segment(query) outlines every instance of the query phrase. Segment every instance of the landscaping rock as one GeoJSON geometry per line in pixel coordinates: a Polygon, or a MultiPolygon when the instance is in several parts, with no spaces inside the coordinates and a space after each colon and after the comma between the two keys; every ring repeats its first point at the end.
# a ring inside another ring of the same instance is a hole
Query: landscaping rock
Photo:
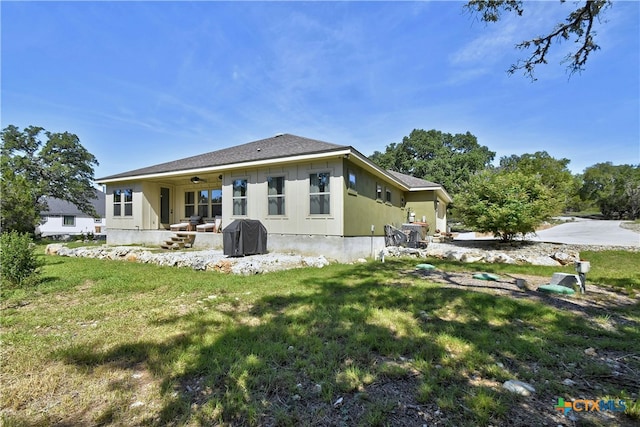
{"type": "Polygon", "coordinates": [[[49,244],[46,246],[45,253],[45,254],[50,255],[56,255],[63,247],[64,249],[64,245],[60,244],[49,244]]]}
{"type": "Polygon", "coordinates": [[[572,264],[577,261],[579,261],[579,256],[578,252],[574,251],[568,252],[563,252],[559,251],[555,253],[554,253],[552,257],[554,259],[560,263],[562,265],[567,265],[572,264]]]}
{"type": "Polygon", "coordinates": [[[524,396],[529,396],[533,393],[535,393],[535,388],[531,385],[527,383],[521,381],[515,380],[508,380],[503,384],[503,388],[514,393],[524,396]]]}
{"type": "Polygon", "coordinates": [[[177,251],[153,253],[149,249],[140,247],[83,247],[71,249],[61,244],[51,244],[46,248],[46,252],[60,256],[83,257],[155,264],[165,266],[186,267],[198,270],[211,270],[223,273],[247,275],[294,268],[307,267],[321,268],[329,264],[328,260],[323,256],[313,257],[304,257],[300,255],[273,253],[243,257],[227,257],[220,251],[209,250],[201,251],[177,251]]]}
{"type": "Polygon", "coordinates": [[[476,262],[480,262],[484,260],[485,256],[484,254],[476,252],[466,252],[461,255],[460,260],[463,262],[472,263],[476,262]]]}

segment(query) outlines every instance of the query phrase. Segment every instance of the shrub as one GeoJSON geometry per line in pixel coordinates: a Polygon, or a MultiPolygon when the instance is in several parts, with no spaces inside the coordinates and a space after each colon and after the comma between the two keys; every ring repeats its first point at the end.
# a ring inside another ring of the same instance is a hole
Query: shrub
{"type": "Polygon", "coordinates": [[[41,262],[35,253],[35,247],[29,234],[13,231],[0,235],[0,269],[2,276],[2,282],[15,286],[21,287],[38,284],[40,272],[41,262]]]}
{"type": "Polygon", "coordinates": [[[457,213],[464,223],[477,231],[485,233],[489,232],[505,241],[509,241],[520,235],[535,232],[537,226],[549,218],[553,213],[558,211],[557,202],[553,197],[552,190],[540,183],[537,177],[532,175],[526,175],[520,172],[500,171],[485,171],[474,176],[465,184],[462,193],[455,198],[457,213]]]}

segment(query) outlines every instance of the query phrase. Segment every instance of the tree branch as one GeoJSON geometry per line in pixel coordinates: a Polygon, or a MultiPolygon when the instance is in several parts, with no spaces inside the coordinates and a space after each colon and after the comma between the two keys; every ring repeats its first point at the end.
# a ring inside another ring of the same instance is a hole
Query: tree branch
{"type": "MultiPolygon", "coordinates": [[[[601,48],[595,42],[594,22],[603,10],[611,5],[611,0],[585,0],[583,5],[569,14],[564,23],[560,23],[548,34],[530,40],[526,40],[516,45],[516,48],[522,50],[536,48],[527,59],[519,61],[508,69],[508,74],[513,74],[517,71],[523,70],[525,75],[535,82],[534,72],[536,65],[547,64],[547,56],[554,41],[568,40],[572,35],[576,36],[575,43],[579,45],[576,51],[566,56],[562,63],[569,63],[568,68],[572,74],[583,70],[590,54],[601,48]]],[[[496,22],[501,18],[500,11],[516,12],[520,17],[523,13],[522,2],[513,0],[470,0],[464,8],[480,13],[482,22],[496,22]]]]}

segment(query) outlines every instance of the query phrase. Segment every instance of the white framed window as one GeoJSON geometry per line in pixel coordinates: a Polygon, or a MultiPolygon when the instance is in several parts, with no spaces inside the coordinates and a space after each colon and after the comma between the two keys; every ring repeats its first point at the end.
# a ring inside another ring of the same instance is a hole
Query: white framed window
{"type": "Polygon", "coordinates": [[[247,216],[247,179],[237,179],[233,181],[233,215],[243,216],[247,216]]]}
{"type": "Polygon", "coordinates": [[[194,215],[195,215],[195,192],[191,191],[188,191],[184,193],[185,198],[184,207],[185,217],[190,217],[194,215]]]}
{"type": "Polygon", "coordinates": [[[209,195],[210,195],[209,190],[200,190],[198,193],[198,206],[197,215],[203,218],[209,217],[210,198],[209,195]]]}
{"type": "MultiPolygon", "coordinates": [[[[197,215],[203,218],[212,218],[222,215],[222,189],[219,188],[215,189],[210,189],[200,190],[196,192],[197,196],[197,215]]],[[[191,196],[189,196],[189,203],[186,203],[185,206],[195,205],[196,203],[190,200],[191,196]]],[[[184,210],[186,212],[196,212],[195,207],[184,210]]],[[[186,213],[187,218],[195,213],[186,213]]]]}
{"type": "Polygon", "coordinates": [[[125,189],[124,192],[124,215],[127,216],[132,216],[133,214],[133,190],[131,189],[125,189]]]}
{"type": "Polygon", "coordinates": [[[211,216],[214,217],[218,216],[222,216],[222,189],[212,189],[211,192],[211,216]]]}
{"type": "Polygon", "coordinates": [[[386,190],[385,201],[388,203],[392,203],[392,195],[391,191],[387,186],[386,190]]]}
{"type": "Polygon", "coordinates": [[[309,190],[310,198],[310,214],[315,215],[330,215],[330,172],[322,172],[320,173],[312,173],[309,178],[310,186],[309,190]]]}
{"type": "Polygon", "coordinates": [[[267,177],[268,189],[268,215],[285,215],[285,176],[277,176],[275,177],[267,177]]]}
{"type": "Polygon", "coordinates": [[[65,215],[63,217],[63,226],[75,226],[76,218],[75,216],[65,215]]]}
{"type": "Polygon", "coordinates": [[[113,215],[116,216],[121,216],[122,214],[122,190],[118,189],[117,189],[113,191],[113,215]]]}
{"type": "Polygon", "coordinates": [[[383,193],[383,188],[381,184],[377,183],[376,184],[376,200],[380,200],[381,201],[383,200],[383,196],[382,191],[383,193]]]}
{"type": "Polygon", "coordinates": [[[113,215],[116,216],[133,216],[133,189],[115,189],[113,192],[113,215]]]}

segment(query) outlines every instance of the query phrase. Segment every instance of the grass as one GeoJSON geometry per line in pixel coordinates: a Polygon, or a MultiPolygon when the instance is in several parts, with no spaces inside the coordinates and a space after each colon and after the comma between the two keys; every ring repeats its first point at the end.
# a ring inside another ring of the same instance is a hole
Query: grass
{"type": "Polygon", "coordinates": [[[619,250],[615,251],[597,252],[599,251],[587,251],[581,252],[581,257],[590,262],[591,266],[591,270],[587,275],[588,282],[600,285],[609,285],[621,288],[634,295],[640,292],[640,272],[638,256],[630,256],[629,252],[619,250]]]}
{"type": "MultiPolygon", "coordinates": [[[[637,305],[608,307],[607,311],[588,316],[556,308],[542,300],[510,297],[443,287],[411,273],[416,260],[395,259],[385,262],[303,269],[245,277],[133,263],[90,259],[45,257],[44,281],[36,290],[3,290],[1,324],[2,330],[2,420],[4,425],[380,425],[515,425],[557,421],[553,406],[559,397],[570,399],[610,396],[627,400],[627,415],[613,414],[613,418],[584,417],[584,425],[632,425],[640,415],[636,404],[640,366],[640,309],[637,305]],[[507,379],[519,379],[536,385],[536,395],[528,399],[507,393],[500,386],[507,379]],[[571,387],[560,382],[569,374],[578,385],[571,387]],[[593,347],[599,357],[585,357],[585,347],[593,347]]],[[[585,254],[592,264],[589,282],[637,291],[639,254],[606,252],[585,254]]],[[[459,264],[429,260],[442,270],[551,275],[546,267],[459,264]]]]}

